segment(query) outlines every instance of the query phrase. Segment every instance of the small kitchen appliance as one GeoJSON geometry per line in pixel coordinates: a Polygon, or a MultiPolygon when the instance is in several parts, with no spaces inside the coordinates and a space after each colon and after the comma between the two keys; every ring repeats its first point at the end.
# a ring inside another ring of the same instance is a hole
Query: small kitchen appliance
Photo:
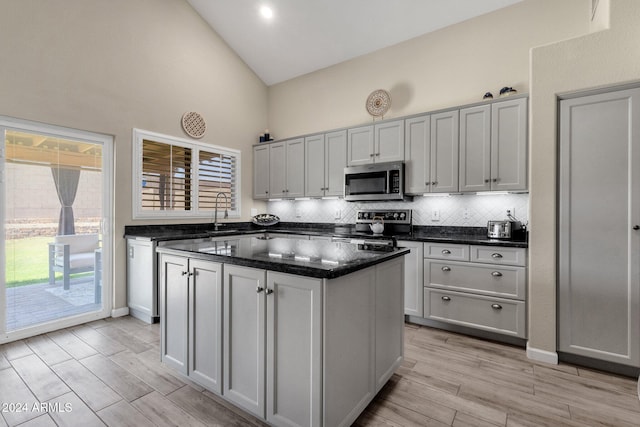
{"type": "Polygon", "coordinates": [[[500,220],[489,220],[487,226],[488,232],[487,236],[490,238],[501,239],[511,239],[521,234],[524,230],[521,222],[516,220],[512,217],[510,217],[514,219],[500,220]]]}

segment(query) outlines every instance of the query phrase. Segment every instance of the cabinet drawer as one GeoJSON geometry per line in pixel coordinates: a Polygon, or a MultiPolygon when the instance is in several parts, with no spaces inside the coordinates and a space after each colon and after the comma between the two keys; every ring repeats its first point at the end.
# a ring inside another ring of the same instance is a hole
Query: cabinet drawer
{"type": "Polygon", "coordinates": [[[523,267],[454,262],[424,259],[425,286],[429,286],[474,293],[480,293],[491,296],[524,300],[526,295],[526,269],[523,267]]]}
{"type": "Polygon", "coordinates": [[[472,262],[513,265],[526,266],[526,248],[520,248],[499,247],[485,246],[477,246],[471,245],[471,256],[470,258],[472,262]]]}
{"type": "Polygon", "coordinates": [[[424,243],[424,256],[427,258],[446,259],[460,261],[469,261],[469,245],[450,244],[442,243],[424,243]]]}
{"type": "Polygon", "coordinates": [[[435,320],[466,326],[517,337],[526,338],[526,314],[525,303],[521,301],[510,300],[438,290],[424,287],[424,317],[435,320]]]}

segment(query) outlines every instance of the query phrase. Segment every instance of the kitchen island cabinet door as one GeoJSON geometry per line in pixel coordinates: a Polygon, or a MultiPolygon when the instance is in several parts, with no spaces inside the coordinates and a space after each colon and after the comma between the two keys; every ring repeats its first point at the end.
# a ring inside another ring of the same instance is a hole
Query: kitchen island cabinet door
{"type": "Polygon", "coordinates": [[[270,144],[265,144],[258,146],[253,147],[253,157],[254,155],[253,164],[254,168],[253,179],[253,195],[254,199],[268,199],[270,196],[269,192],[270,166],[270,161],[269,157],[270,153],[270,144]]]}
{"type": "Polygon", "coordinates": [[[189,264],[190,271],[189,290],[189,358],[188,375],[198,383],[211,390],[221,394],[222,376],[222,264],[209,261],[190,259],[189,264]]]}
{"type": "Polygon", "coordinates": [[[226,264],[224,268],[224,291],[223,295],[224,309],[224,347],[223,354],[224,376],[223,393],[225,397],[237,405],[261,418],[265,418],[265,377],[266,315],[265,270],[226,264]]]}
{"type": "Polygon", "coordinates": [[[269,271],[267,277],[267,421],[274,426],[320,426],[322,409],[321,401],[322,381],[322,280],[269,271]]]}
{"type": "Polygon", "coordinates": [[[188,336],[186,332],[188,327],[188,258],[179,256],[162,254],[160,258],[160,281],[162,308],[160,318],[161,322],[161,358],[164,363],[180,372],[187,374],[187,352],[188,336]]]}

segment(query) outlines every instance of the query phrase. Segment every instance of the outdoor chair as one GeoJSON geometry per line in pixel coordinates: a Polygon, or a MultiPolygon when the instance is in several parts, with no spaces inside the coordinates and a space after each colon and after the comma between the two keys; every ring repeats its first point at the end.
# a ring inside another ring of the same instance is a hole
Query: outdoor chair
{"type": "Polygon", "coordinates": [[[53,242],[49,242],[49,281],[50,285],[55,285],[55,273],[60,271],[63,275],[63,285],[65,290],[69,290],[70,278],[70,274],[93,271],[95,275],[101,273],[96,270],[96,258],[100,255],[96,253],[100,248],[99,234],[79,234],[77,235],[66,235],[56,236],[53,242]]]}

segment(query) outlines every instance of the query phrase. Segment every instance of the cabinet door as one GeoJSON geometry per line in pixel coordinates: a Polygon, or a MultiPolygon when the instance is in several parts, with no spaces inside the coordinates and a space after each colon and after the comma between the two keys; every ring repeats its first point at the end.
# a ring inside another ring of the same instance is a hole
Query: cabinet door
{"type": "Polygon", "coordinates": [[[267,421],[274,426],[319,426],[321,422],[322,404],[322,305],[322,280],[268,271],[267,277],[267,421]]]}
{"type": "Polygon", "coordinates": [[[404,256],[405,263],[404,272],[404,314],[414,316],[423,317],[423,272],[424,244],[421,242],[407,241],[397,241],[398,247],[405,247],[410,249],[410,254],[404,256]]]}
{"type": "Polygon", "coordinates": [[[405,186],[407,194],[423,194],[431,191],[430,180],[430,115],[405,120],[405,186]]]}
{"type": "Polygon", "coordinates": [[[491,105],[483,105],[460,110],[460,123],[459,186],[460,192],[467,192],[490,191],[491,185],[491,105]]]}
{"type": "Polygon", "coordinates": [[[131,315],[144,321],[151,323],[158,319],[158,296],[156,274],[156,261],[155,242],[131,239],[127,239],[127,304],[131,315]]]}
{"type": "Polygon", "coordinates": [[[404,312],[404,296],[402,289],[405,257],[401,257],[376,265],[375,326],[375,393],[379,392],[403,361],[404,312]]]}
{"type": "Polygon", "coordinates": [[[222,264],[208,261],[190,259],[189,264],[190,269],[189,292],[189,360],[188,375],[201,385],[210,390],[218,393],[222,393],[222,264]]]}
{"type": "Polygon", "coordinates": [[[431,191],[448,193],[453,192],[458,192],[458,149],[459,121],[458,110],[431,115],[431,191]]]}
{"type": "Polygon", "coordinates": [[[559,290],[558,295],[559,351],[640,367],[640,232],[634,228],[640,221],[640,88],[564,100],[560,102],[559,211],[559,290]]]}
{"type": "Polygon", "coordinates": [[[375,149],[374,154],[374,162],[404,161],[404,120],[398,120],[398,121],[376,124],[374,128],[374,145],[375,149]]]}
{"type": "Polygon", "coordinates": [[[342,196],[344,193],[344,169],[347,165],[347,132],[344,130],[325,134],[325,196],[342,196]]]}
{"type": "Polygon", "coordinates": [[[161,312],[161,357],[163,362],[169,366],[187,375],[187,350],[188,338],[187,334],[188,326],[188,259],[184,257],[162,254],[160,261],[161,312]]]}
{"type": "Polygon", "coordinates": [[[269,165],[270,163],[269,154],[270,144],[265,144],[260,146],[255,146],[253,150],[254,160],[253,193],[254,199],[265,199],[269,198],[269,184],[270,170],[269,165]]]}
{"type": "Polygon", "coordinates": [[[325,135],[315,135],[305,138],[305,190],[304,192],[306,197],[322,197],[325,193],[325,172],[326,168],[325,161],[325,135]]]}
{"type": "Polygon", "coordinates": [[[363,127],[348,129],[347,157],[348,165],[352,166],[356,165],[369,164],[374,162],[374,126],[365,126],[363,127]]]}
{"type": "Polygon", "coordinates": [[[287,166],[286,158],[286,142],[279,142],[277,143],[270,144],[269,157],[269,196],[272,198],[281,198],[286,196],[286,164],[287,166]]]}
{"type": "Polygon", "coordinates": [[[492,104],[491,156],[492,160],[491,171],[491,190],[527,190],[527,97],[513,100],[492,104]]]}
{"type": "Polygon", "coordinates": [[[304,167],[305,163],[304,152],[304,138],[298,138],[298,139],[287,141],[286,146],[286,198],[300,197],[304,196],[305,183],[304,174],[304,167]]]}
{"type": "Polygon", "coordinates": [[[265,312],[266,306],[265,289],[265,271],[246,267],[240,267],[233,265],[224,265],[224,291],[223,295],[224,307],[224,355],[223,360],[224,368],[224,378],[223,393],[225,397],[239,406],[261,418],[265,418],[265,312]]]}

